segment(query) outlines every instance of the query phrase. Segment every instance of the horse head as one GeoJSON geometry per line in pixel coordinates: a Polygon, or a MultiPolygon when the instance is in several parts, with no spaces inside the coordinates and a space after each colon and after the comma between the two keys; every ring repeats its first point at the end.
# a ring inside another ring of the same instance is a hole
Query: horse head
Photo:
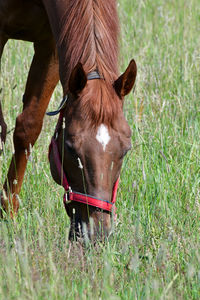
{"type": "Polygon", "coordinates": [[[117,184],[124,156],[131,147],[131,131],[123,113],[123,106],[124,98],[131,90],[135,81],[137,70],[136,64],[133,59],[124,73],[112,83],[107,81],[99,75],[97,71],[86,74],[81,63],[78,63],[72,72],[69,81],[67,100],[61,111],[61,113],[54,137],[54,142],[56,141],[56,151],[59,153],[61,169],[56,162],[56,156],[54,152],[50,150],[49,155],[51,172],[54,179],[57,183],[63,185],[66,191],[64,199],[65,207],[71,221],[71,225],[69,237],[71,239],[86,235],[91,239],[101,239],[109,235],[111,228],[111,216],[115,209],[113,205],[115,201],[117,184]]]}

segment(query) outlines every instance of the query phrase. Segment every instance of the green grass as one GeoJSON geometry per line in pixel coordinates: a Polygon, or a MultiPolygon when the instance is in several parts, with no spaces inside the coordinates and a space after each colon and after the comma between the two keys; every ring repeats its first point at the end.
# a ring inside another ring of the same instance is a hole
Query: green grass
{"type": "MultiPolygon", "coordinates": [[[[62,188],[56,185],[51,178],[47,156],[50,139],[55,127],[56,119],[45,118],[43,130],[34,148],[29,162],[20,196],[21,206],[18,216],[14,222],[9,220],[0,223],[0,299],[145,299],[200,299],[200,130],[200,34],[200,4],[198,0],[185,1],[181,0],[168,1],[161,0],[149,1],[119,0],[119,11],[121,26],[121,70],[125,69],[130,59],[134,57],[138,66],[138,76],[134,95],[126,97],[124,112],[132,129],[132,149],[125,159],[122,171],[117,203],[118,216],[113,235],[106,245],[99,245],[98,249],[88,249],[84,260],[75,248],[75,255],[68,258],[69,245],[68,241],[69,221],[62,203],[62,188]]],[[[16,116],[20,113],[22,106],[21,100],[33,51],[29,43],[10,41],[6,48],[2,59],[0,85],[2,89],[1,96],[7,124],[10,130],[14,127],[16,116]]],[[[9,134],[4,155],[0,157],[0,176],[2,185],[9,165],[12,150],[12,134],[9,134]]],[[[49,109],[56,108],[61,98],[61,90],[58,86],[49,109]]]]}

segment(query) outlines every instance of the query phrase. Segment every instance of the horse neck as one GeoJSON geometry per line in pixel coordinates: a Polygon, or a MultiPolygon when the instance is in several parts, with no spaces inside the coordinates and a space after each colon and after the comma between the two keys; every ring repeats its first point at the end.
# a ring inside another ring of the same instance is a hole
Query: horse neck
{"type": "Polygon", "coordinates": [[[73,69],[78,62],[82,62],[85,72],[88,73],[93,70],[97,69],[106,80],[112,82],[118,77],[118,31],[119,33],[118,19],[116,7],[116,0],[103,1],[83,0],[57,1],[53,0],[43,0],[57,45],[60,65],[60,77],[64,92],[67,93],[67,89],[69,77],[73,69]]]}

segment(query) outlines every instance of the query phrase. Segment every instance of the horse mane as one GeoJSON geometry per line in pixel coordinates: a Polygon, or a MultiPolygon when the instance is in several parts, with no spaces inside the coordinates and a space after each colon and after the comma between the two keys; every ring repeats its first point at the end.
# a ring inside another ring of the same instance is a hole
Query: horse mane
{"type": "Polygon", "coordinates": [[[61,67],[68,72],[65,72],[65,82],[68,82],[71,72],[78,62],[81,62],[86,73],[97,70],[104,79],[105,80],[94,80],[90,87],[94,86],[90,92],[87,88],[87,92],[83,93],[80,104],[83,108],[85,115],[92,119],[97,125],[100,121],[108,123],[111,122],[111,118],[114,118],[117,112],[117,103],[114,103],[112,96],[114,92],[112,85],[118,76],[118,46],[119,24],[116,6],[116,0],[103,1],[99,0],[71,0],[66,2],[66,8],[60,20],[60,27],[62,31],[59,37],[58,43],[58,47],[66,49],[64,56],[64,65],[61,67]],[[95,94],[96,102],[92,100],[92,92],[95,94]]]}
{"type": "Polygon", "coordinates": [[[71,0],[66,2],[66,7],[61,18],[61,25],[62,31],[59,38],[58,46],[62,47],[63,42],[66,45],[65,62],[67,64],[68,76],[69,77],[73,69],[79,61],[83,64],[85,72],[88,73],[97,68],[99,72],[106,80],[111,81],[115,80],[118,74],[118,41],[119,25],[116,7],[116,0],[103,1],[99,0],[71,0]]]}

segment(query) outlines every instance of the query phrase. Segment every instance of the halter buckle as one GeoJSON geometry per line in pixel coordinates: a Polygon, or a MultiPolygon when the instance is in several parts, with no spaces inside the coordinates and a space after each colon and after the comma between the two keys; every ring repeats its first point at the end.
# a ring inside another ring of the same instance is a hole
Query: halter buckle
{"type": "Polygon", "coordinates": [[[68,189],[65,193],[65,204],[67,204],[67,205],[71,203],[73,201],[69,199],[69,196],[71,192],[72,194],[72,190],[70,186],[69,187],[68,189]]]}

